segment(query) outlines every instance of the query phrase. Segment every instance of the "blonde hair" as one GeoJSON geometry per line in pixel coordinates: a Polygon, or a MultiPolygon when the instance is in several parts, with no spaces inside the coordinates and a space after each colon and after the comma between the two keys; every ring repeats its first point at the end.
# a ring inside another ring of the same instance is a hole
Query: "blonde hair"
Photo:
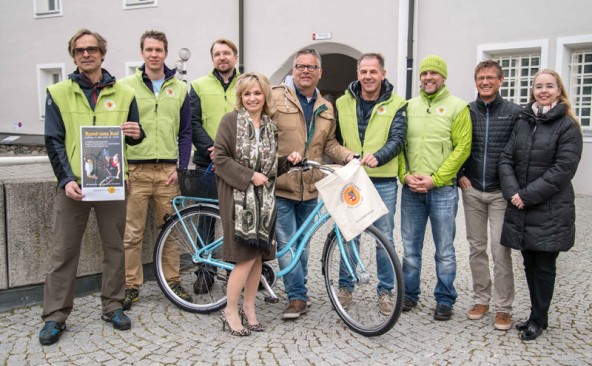
{"type": "Polygon", "coordinates": [[[235,107],[237,110],[243,108],[244,106],[242,102],[242,94],[251,88],[252,88],[255,83],[259,83],[264,96],[264,100],[263,113],[270,117],[273,114],[274,110],[272,103],[271,90],[271,85],[267,77],[259,73],[253,72],[242,74],[237,78],[235,89],[236,91],[236,103],[235,107]]]}
{"type": "Polygon", "coordinates": [[[566,93],[566,89],[559,75],[556,71],[549,69],[544,69],[539,71],[534,75],[531,90],[530,98],[530,102],[535,102],[534,93],[534,89],[537,77],[541,75],[546,74],[551,75],[555,79],[557,84],[560,91],[560,94],[558,98],[558,102],[566,104],[567,109],[567,115],[573,120],[575,124],[579,126],[579,121],[573,109],[569,99],[566,93]]]}

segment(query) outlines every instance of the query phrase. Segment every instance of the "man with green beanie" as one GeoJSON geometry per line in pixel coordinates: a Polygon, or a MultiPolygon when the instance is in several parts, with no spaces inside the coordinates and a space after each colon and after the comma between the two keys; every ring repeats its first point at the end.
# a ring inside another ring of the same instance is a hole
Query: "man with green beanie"
{"type": "Polygon", "coordinates": [[[445,84],[448,74],[446,62],[440,57],[435,55],[429,55],[421,61],[419,69],[421,87],[419,96],[410,100],[407,107],[408,118],[407,139],[405,152],[399,155],[399,178],[403,184],[401,202],[401,217],[402,237],[404,249],[403,268],[405,287],[405,297],[403,311],[409,311],[416,306],[419,299],[420,289],[421,258],[426,225],[429,217],[436,251],[435,255],[437,282],[434,292],[437,305],[434,315],[435,320],[450,320],[452,313],[452,309],[457,297],[454,282],[456,274],[456,262],[454,246],[455,230],[455,220],[458,206],[457,173],[470,154],[472,134],[472,126],[468,104],[464,101],[451,95],[445,84]]]}

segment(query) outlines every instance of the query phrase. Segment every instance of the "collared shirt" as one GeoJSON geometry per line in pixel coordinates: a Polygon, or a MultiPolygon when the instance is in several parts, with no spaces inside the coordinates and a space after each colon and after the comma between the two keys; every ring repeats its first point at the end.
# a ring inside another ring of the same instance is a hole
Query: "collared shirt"
{"type": "Polygon", "coordinates": [[[231,84],[237,73],[236,68],[233,69],[233,73],[230,78],[229,76],[228,82],[225,82],[223,78],[220,74],[218,70],[215,69],[213,73],[215,77],[219,80],[225,92],[227,90],[230,84],[231,84]]]}
{"type": "Polygon", "coordinates": [[[306,128],[309,132],[312,119],[315,102],[316,102],[317,94],[316,89],[313,94],[313,95],[310,99],[302,94],[295,86],[295,91],[300,103],[303,110],[304,115],[306,123],[306,128]]]}

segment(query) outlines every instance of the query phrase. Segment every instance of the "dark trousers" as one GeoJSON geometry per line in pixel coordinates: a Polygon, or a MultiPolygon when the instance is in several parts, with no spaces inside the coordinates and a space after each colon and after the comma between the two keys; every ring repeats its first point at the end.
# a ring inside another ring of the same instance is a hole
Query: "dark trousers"
{"type": "MultiPolygon", "coordinates": [[[[126,217],[126,201],[110,201],[84,202],[76,201],[66,197],[63,189],[58,189],[55,197],[54,212],[54,228],[51,254],[49,258],[49,268],[46,278],[44,292],[44,306],[42,317],[43,321],[65,321],[73,309],[74,289],[83,238],[91,208],[94,209],[102,242],[103,255],[102,260],[103,267],[101,300],[103,314],[122,307],[125,285],[125,272],[123,239],[126,217]]],[[[98,252],[96,260],[101,260],[98,252]]]]}
{"type": "Polygon", "coordinates": [[[529,320],[535,323],[540,327],[546,328],[548,325],[548,312],[553,295],[556,273],[556,262],[559,252],[552,252],[530,251],[526,250],[522,252],[525,273],[530,295],[531,305],[531,312],[529,320]]]}

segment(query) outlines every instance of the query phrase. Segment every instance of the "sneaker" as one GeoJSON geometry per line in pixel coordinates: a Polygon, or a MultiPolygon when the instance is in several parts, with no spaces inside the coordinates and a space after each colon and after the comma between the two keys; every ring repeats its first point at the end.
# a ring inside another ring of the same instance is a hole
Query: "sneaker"
{"type": "Polygon", "coordinates": [[[307,309],[306,301],[302,300],[290,300],[288,307],[284,310],[283,315],[283,319],[294,319],[298,318],[302,314],[306,313],[307,309]]]}
{"type": "Polygon", "coordinates": [[[339,287],[338,295],[337,296],[340,303],[343,308],[345,308],[352,302],[353,298],[352,294],[350,291],[343,287],[339,287]]]}
{"type": "Polygon", "coordinates": [[[107,322],[111,322],[114,328],[118,330],[129,330],[131,327],[131,321],[124,312],[122,307],[117,309],[101,315],[101,319],[107,322]]]}
{"type": "Polygon", "coordinates": [[[467,313],[468,318],[472,320],[478,320],[482,318],[489,310],[489,305],[475,304],[467,313]]]}
{"type": "Polygon", "coordinates": [[[510,314],[505,312],[497,312],[496,317],[496,319],[494,325],[495,329],[502,330],[506,331],[510,329],[512,325],[512,318],[510,314]]]}
{"type": "Polygon", "coordinates": [[[180,298],[185,301],[189,302],[193,302],[192,299],[191,295],[182,287],[180,283],[177,283],[171,287],[171,290],[180,298]]]}
{"type": "Polygon", "coordinates": [[[66,330],[66,326],[65,322],[46,321],[42,329],[39,334],[39,340],[42,345],[52,345],[58,341],[62,333],[66,330]]]}
{"type": "Polygon", "coordinates": [[[403,303],[402,310],[404,312],[408,312],[413,308],[417,306],[417,301],[414,301],[408,298],[405,298],[403,303]]]}
{"type": "Polygon", "coordinates": [[[137,289],[131,288],[126,288],[125,291],[125,296],[123,302],[123,310],[130,310],[132,306],[132,303],[138,302],[139,298],[139,292],[137,289]]]}
{"type": "Polygon", "coordinates": [[[452,311],[452,307],[445,304],[437,304],[436,309],[434,313],[434,319],[440,321],[446,321],[451,319],[452,311]]]}
{"type": "Polygon", "coordinates": [[[378,306],[380,314],[385,315],[383,316],[388,316],[393,312],[394,306],[393,302],[392,295],[386,292],[384,292],[380,294],[378,301],[378,306]]]}

